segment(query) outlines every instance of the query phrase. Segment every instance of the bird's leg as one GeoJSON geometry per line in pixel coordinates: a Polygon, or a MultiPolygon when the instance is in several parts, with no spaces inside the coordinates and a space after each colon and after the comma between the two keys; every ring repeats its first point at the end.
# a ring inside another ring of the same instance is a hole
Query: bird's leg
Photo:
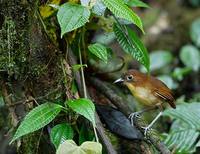
{"type": "Polygon", "coordinates": [[[161,111],[154,119],[147,127],[144,127],[144,134],[146,137],[147,133],[155,123],[160,117],[160,115],[161,117],[163,112],[161,111]]]}
{"type": "Polygon", "coordinates": [[[134,118],[139,118],[141,114],[143,114],[145,112],[156,109],[157,107],[158,106],[154,106],[152,107],[146,108],[140,111],[136,112],[130,114],[128,118],[130,119],[131,125],[133,125],[133,122],[134,118]]]}

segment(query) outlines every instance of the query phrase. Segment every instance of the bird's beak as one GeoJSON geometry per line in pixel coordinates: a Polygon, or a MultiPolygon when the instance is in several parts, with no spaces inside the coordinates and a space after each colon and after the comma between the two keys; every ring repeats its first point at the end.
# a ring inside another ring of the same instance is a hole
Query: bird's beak
{"type": "Polygon", "coordinates": [[[116,80],[112,83],[117,83],[125,81],[121,78],[120,78],[116,80]]]}

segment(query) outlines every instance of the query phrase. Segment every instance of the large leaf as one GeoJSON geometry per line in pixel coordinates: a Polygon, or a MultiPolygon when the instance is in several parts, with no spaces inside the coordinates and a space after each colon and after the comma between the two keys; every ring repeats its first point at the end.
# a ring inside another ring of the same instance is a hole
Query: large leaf
{"type": "Polygon", "coordinates": [[[82,26],[87,22],[89,21],[90,13],[90,12],[86,7],[76,4],[69,3],[65,3],[59,7],[57,15],[58,21],[60,25],[61,29],[61,37],[66,33],[76,29],[82,26]]]}
{"type": "Polygon", "coordinates": [[[192,68],[194,71],[198,71],[198,70],[200,67],[200,52],[195,46],[191,45],[186,45],[181,48],[180,57],[181,61],[188,67],[192,68]]]}
{"type": "Polygon", "coordinates": [[[143,65],[146,67],[147,71],[149,71],[149,67],[150,63],[149,57],[147,51],[145,47],[138,37],[137,36],[128,26],[122,25],[116,24],[118,25],[114,25],[114,31],[118,41],[121,46],[124,50],[125,51],[130,54],[138,61],[143,65]]]}
{"type": "Polygon", "coordinates": [[[74,135],[72,127],[68,124],[66,123],[62,123],[64,124],[59,124],[53,127],[51,131],[50,138],[51,136],[51,141],[55,146],[56,148],[66,140],[72,139],[74,135]]]}
{"type": "Polygon", "coordinates": [[[189,103],[191,104],[183,103],[185,104],[177,105],[177,106],[176,110],[172,109],[169,109],[165,110],[163,114],[169,116],[174,119],[178,119],[182,121],[183,123],[187,124],[189,128],[198,129],[200,129],[200,103],[189,103]]]}
{"type": "Polygon", "coordinates": [[[10,143],[11,143],[18,138],[22,136],[35,131],[43,127],[49,123],[58,115],[62,108],[63,107],[57,104],[50,103],[46,103],[41,105],[40,105],[36,107],[28,113],[28,114],[22,122],[18,128],[15,134],[10,143]]]}
{"type": "Polygon", "coordinates": [[[171,76],[167,75],[162,75],[158,76],[158,78],[159,79],[163,82],[171,89],[176,89],[178,86],[177,82],[175,82],[171,76]]]}
{"type": "Polygon", "coordinates": [[[127,0],[125,1],[128,6],[135,7],[145,7],[145,8],[149,7],[147,4],[139,0],[127,0]]]}
{"type": "Polygon", "coordinates": [[[172,54],[168,51],[158,50],[159,51],[154,51],[151,53],[150,54],[150,69],[151,71],[156,70],[162,68],[166,66],[172,62],[173,58],[172,54]]]}
{"type": "Polygon", "coordinates": [[[189,103],[191,104],[186,103],[179,105],[178,104],[176,110],[172,109],[168,109],[164,111],[164,115],[169,116],[173,119],[175,119],[175,121],[172,126],[170,130],[170,132],[165,140],[166,143],[171,149],[176,148],[176,152],[179,153],[190,153],[194,152],[196,147],[197,147],[197,143],[196,142],[199,135],[200,123],[199,118],[200,120],[200,103],[198,102],[194,103],[189,103]]]}
{"type": "Polygon", "coordinates": [[[174,149],[174,148],[176,149],[176,153],[184,154],[185,152],[185,154],[189,153],[193,153],[195,150],[196,146],[196,142],[199,135],[199,134],[200,133],[195,130],[189,129],[185,129],[187,130],[177,131],[172,133],[168,135],[164,142],[165,142],[165,143],[170,149],[174,149]]]}
{"type": "Polygon", "coordinates": [[[200,47],[200,18],[199,18],[195,20],[192,24],[190,28],[190,35],[193,42],[199,47],[200,47]]]}
{"type": "Polygon", "coordinates": [[[107,63],[108,58],[107,51],[106,47],[104,45],[97,43],[93,44],[92,44],[88,46],[89,51],[96,56],[102,60],[106,63],[107,63]]]}
{"type": "Polygon", "coordinates": [[[71,100],[67,101],[67,105],[73,110],[78,113],[82,115],[89,120],[95,125],[95,107],[92,101],[88,99],[84,98],[79,98],[81,99],[71,100]]]}
{"type": "Polygon", "coordinates": [[[98,114],[99,114],[104,122],[107,126],[111,132],[113,132],[118,135],[130,140],[141,140],[143,139],[143,135],[142,134],[134,125],[132,126],[130,122],[125,115],[121,112],[115,109],[116,108],[109,107],[106,105],[98,105],[96,106],[97,110],[98,114]]]}
{"type": "Polygon", "coordinates": [[[140,18],[140,17],[136,16],[138,15],[136,14],[127,6],[123,0],[102,0],[103,2],[108,8],[112,12],[118,17],[125,19],[132,22],[134,24],[140,28],[143,33],[144,33],[142,22],[140,18]]]}
{"type": "Polygon", "coordinates": [[[87,141],[87,142],[82,143],[81,146],[77,146],[75,142],[72,140],[68,140],[66,141],[62,144],[59,147],[56,153],[57,154],[102,154],[102,145],[100,143],[87,141]]]}

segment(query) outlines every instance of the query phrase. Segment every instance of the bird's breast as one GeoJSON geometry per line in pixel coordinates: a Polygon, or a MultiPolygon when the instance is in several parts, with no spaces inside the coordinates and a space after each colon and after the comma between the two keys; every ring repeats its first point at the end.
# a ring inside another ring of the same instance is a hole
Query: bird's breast
{"type": "Polygon", "coordinates": [[[149,89],[145,87],[136,87],[131,84],[127,83],[129,84],[126,84],[129,89],[138,102],[144,105],[148,106],[152,106],[158,103],[159,103],[157,99],[149,89]]]}

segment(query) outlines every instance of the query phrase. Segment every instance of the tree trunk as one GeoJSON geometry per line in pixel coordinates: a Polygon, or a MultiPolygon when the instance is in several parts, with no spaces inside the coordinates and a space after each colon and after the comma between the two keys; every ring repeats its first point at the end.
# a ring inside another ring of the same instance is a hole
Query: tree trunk
{"type": "MultiPolygon", "coordinates": [[[[1,76],[0,76],[2,94],[5,99],[5,105],[10,113],[5,115],[9,117],[6,125],[8,127],[1,132],[10,134],[6,137],[3,137],[1,142],[6,144],[10,140],[12,128],[17,129],[15,128],[28,111],[38,104],[51,100],[62,99],[62,69],[60,66],[61,59],[58,52],[59,51],[48,38],[41,23],[38,8],[38,1],[32,0],[2,0],[0,3],[0,70],[1,76]]],[[[18,141],[17,148],[18,153],[28,154],[43,153],[52,153],[53,146],[51,146],[50,141],[44,133],[41,135],[42,130],[25,137],[18,141]],[[38,148],[40,143],[46,139],[45,143],[38,148]]],[[[5,154],[9,148],[1,149],[6,151],[0,151],[5,154]]]]}

